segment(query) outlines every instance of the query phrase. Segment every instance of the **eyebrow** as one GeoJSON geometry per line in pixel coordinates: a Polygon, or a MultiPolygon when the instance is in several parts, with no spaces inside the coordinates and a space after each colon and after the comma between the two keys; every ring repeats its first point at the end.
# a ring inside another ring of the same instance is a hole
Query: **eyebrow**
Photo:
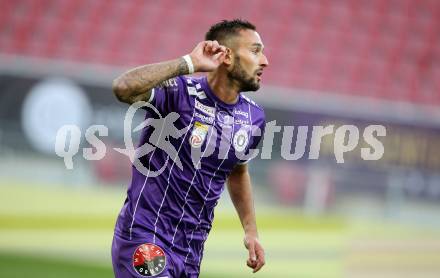
{"type": "Polygon", "coordinates": [[[253,43],[252,46],[257,46],[263,48],[265,48],[263,47],[265,46],[260,43],[253,43]]]}

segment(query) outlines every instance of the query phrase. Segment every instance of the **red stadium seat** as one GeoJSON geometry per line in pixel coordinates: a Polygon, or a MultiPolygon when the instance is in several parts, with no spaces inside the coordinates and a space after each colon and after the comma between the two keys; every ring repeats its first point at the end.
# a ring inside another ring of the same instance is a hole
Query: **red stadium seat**
{"type": "Polygon", "coordinates": [[[177,6],[174,1],[138,1],[34,0],[12,1],[0,0],[0,53],[34,57],[109,65],[128,66],[171,58],[191,50],[195,43],[202,40],[204,33],[212,22],[225,18],[242,17],[255,22],[266,44],[266,52],[272,65],[265,74],[265,83],[280,86],[309,89],[326,93],[387,99],[425,104],[440,104],[439,84],[440,30],[440,2],[435,0],[429,1],[402,0],[396,1],[380,0],[368,1],[342,0],[330,2],[306,1],[277,1],[269,3],[265,1],[241,2],[229,0],[209,3],[201,0],[188,1],[177,6]]]}

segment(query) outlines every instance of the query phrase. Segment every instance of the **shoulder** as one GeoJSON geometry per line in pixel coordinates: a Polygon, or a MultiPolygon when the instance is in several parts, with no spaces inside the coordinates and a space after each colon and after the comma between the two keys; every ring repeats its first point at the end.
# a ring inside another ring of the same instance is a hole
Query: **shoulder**
{"type": "Polygon", "coordinates": [[[247,96],[241,93],[240,95],[240,99],[241,98],[243,102],[247,103],[255,109],[260,111],[264,113],[264,109],[254,101],[247,96]]]}
{"type": "Polygon", "coordinates": [[[183,85],[186,89],[187,93],[191,96],[198,97],[199,99],[203,99],[206,98],[206,94],[205,94],[201,77],[185,76],[180,76],[177,78],[180,78],[183,84],[183,85]]]}
{"type": "Polygon", "coordinates": [[[188,87],[194,87],[197,89],[202,89],[203,86],[202,77],[186,76],[181,76],[177,77],[180,78],[184,84],[188,87]]]}
{"type": "Polygon", "coordinates": [[[252,122],[265,121],[265,115],[264,108],[251,99],[247,96],[243,94],[240,94],[241,102],[248,106],[248,109],[251,114],[250,116],[252,117],[252,122]]]}
{"type": "Polygon", "coordinates": [[[161,89],[165,90],[169,92],[173,92],[181,94],[183,93],[195,96],[201,97],[200,95],[204,93],[202,86],[201,79],[199,78],[187,76],[177,76],[172,78],[171,78],[162,82],[156,86],[156,89],[161,89]]]}
{"type": "Polygon", "coordinates": [[[175,90],[183,88],[193,87],[199,89],[201,88],[201,82],[200,78],[197,78],[185,76],[177,76],[166,80],[162,82],[157,85],[158,88],[165,88],[169,90],[175,90]]]}

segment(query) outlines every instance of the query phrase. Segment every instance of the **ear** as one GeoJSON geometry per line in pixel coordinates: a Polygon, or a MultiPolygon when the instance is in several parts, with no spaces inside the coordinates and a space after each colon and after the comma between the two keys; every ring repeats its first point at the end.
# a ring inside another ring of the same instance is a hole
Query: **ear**
{"type": "Polygon", "coordinates": [[[226,52],[225,57],[223,62],[226,66],[230,66],[233,62],[234,57],[234,53],[233,53],[232,49],[231,49],[227,47],[226,50],[226,52]]]}

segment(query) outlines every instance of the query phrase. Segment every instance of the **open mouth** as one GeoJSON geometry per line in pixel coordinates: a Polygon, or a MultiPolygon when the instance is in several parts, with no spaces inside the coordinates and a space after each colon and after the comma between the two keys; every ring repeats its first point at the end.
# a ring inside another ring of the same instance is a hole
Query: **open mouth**
{"type": "Polygon", "coordinates": [[[261,80],[261,77],[263,73],[263,71],[259,71],[256,73],[258,80],[261,80]]]}

